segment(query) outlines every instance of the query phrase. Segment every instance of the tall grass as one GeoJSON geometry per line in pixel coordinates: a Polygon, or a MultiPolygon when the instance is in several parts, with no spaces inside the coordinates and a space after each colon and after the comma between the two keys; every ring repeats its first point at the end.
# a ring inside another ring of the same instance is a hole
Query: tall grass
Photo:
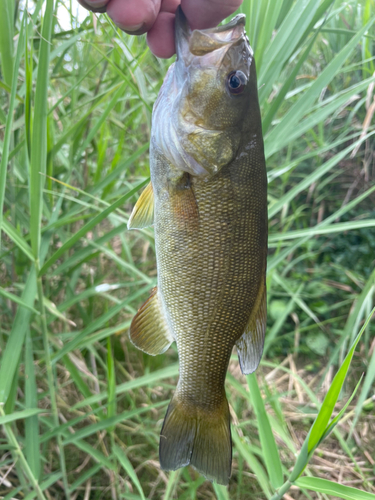
{"type": "Polygon", "coordinates": [[[176,347],[153,359],[130,346],[126,333],[132,317],[156,283],[153,229],[127,233],[126,223],[139,191],[149,181],[148,154],[152,107],[170,61],[155,60],[141,38],[132,38],[116,29],[105,16],[94,17],[89,12],[80,24],[76,21],[77,3],[46,0],[24,3],[3,0],[0,21],[1,78],[0,83],[0,226],[1,230],[0,303],[0,498],[143,499],[180,499],[317,498],[374,499],[373,477],[375,349],[373,315],[375,285],[374,132],[373,126],[375,6],[373,0],[340,2],[333,0],[245,0],[241,9],[247,16],[247,32],[255,50],[269,179],[270,247],[267,276],[269,321],[263,363],[255,376],[241,377],[234,355],[226,382],[233,423],[233,473],[229,489],[211,484],[189,467],[169,474],[159,470],[157,451],[161,422],[178,376],[176,347]],[[60,25],[61,8],[69,14],[69,28],[60,25]]]}

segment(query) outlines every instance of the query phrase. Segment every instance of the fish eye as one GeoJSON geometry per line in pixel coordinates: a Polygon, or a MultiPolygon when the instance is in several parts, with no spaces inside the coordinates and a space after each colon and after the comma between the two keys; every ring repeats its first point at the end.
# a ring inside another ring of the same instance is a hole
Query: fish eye
{"type": "Polygon", "coordinates": [[[236,70],[238,71],[232,71],[227,77],[227,87],[230,94],[237,95],[242,93],[244,89],[247,82],[247,78],[246,77],[242,71],[236,70]]]}

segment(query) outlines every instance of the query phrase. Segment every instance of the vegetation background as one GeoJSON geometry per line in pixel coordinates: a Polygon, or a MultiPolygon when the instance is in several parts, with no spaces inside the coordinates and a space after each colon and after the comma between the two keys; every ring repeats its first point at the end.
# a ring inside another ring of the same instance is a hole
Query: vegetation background
{"type": "Polygon", "coordinates": [[[256,56],[269,180],[268,328],[262,365],[254,376],[242,377],[234,354],[226,381],[233,422],[233,471],[229,489],[211,484],[189,467],[167,474],[159,469],[157,448],[162,419],[177,379],[178,369],[176,348],[154,358],[137,351],[128,341],[127,331],[132,317],[156,282],[153,229],[127,232],[125,222],[149,175],[148,154],[152,106],[170,62],[154,58],[142,38],[130,37],[116,29],[106,16],[79,10],[75,0],[0,0],[0,45],[1,67],[0,94],[0,226],[1,230],[0,269],[0,499],[215,499],[220,500],[334,498],[365,500],[375,499],[375,395],[375,326],[371,319],[375,288],[375,155],[374,98],[375,0],[245,0],[241,9],[247,16],[247,31],[256,56]],[[355,398],[347,401],[356,386],[355,398]]]}

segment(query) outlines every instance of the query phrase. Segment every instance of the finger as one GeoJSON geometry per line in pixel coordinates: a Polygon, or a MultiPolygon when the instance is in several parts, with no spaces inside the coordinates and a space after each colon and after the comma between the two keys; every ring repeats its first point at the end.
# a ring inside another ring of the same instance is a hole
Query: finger
{"type": "Polygon", "coordinates": [[[107,13],[117,26],[119,26],[122,30],[135,35],[139,35],[145,33],[152,27],[155,22],[160,9],[160,0],[111,0],[107,7],[107,13]]]}
{"type": "Polygon", "coordinates": [[[204,29],[214,27],[220,22],[239,8],[242,3],[242,0],[181,0],[181,6],[191,28],[194,29],[204,29]]]}
{"type": "Polygon", "coordinates": [[[162,0],[161,2],[160,11],[163,12],[167,12],[175,14],[176,11],[178,6],[180,5],[180,0],[162,0]]]}
{"type": "Polygon", "coordinates": [[[108,3],[109,3],[109,0],[78,0],[78,1],[81,5],[87,9],[92,11],[93,12],[102,13],[106,12],[106,8],[108,3]]]}
{"type": "Polygon", "coordinates": [[[171,58],[175,52],[174,25],[175,15],[169,12],[160,12],[154,24],[147,34],[147,42],[150,49],[155,56],[162,58],[171,58]]]}

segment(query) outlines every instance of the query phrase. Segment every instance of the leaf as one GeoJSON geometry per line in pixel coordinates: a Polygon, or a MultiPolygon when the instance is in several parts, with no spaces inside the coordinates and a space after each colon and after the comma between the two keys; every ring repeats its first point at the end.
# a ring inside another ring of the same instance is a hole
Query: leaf
{"type": "Polygon", "coordinates": [[[302,477],[297,479],[294,483],[297,486],[301,488],[305,488],[325,494],[331,495],[347,500],[375,500],[375,496],[374,494],[359,490],[355,488],[335,483],[335,482],[324,479],[312,477],[302,477]]]}
{"type": "Polygon", "coordinates": [[[109,431],[111,427],[121,422],[132,418],[132,417],[140,415],[154,408],[159,408],[167,405],[169,403],[167,401],[163,401],[154,404],[128,411],[123,412],[113,417],[107,418],[100,421],[96,423],[91,425],[87,425],[81,429],[78,430],[73,434],[64,438],[64,445],[77,442],[97,432],[104,430],[109,431]]]}
{"type": "Polygon", "coordinates": [[[264,470],[260,464],[257,459],[250,450],[248,445],[244,440],[239,437],[236,429],[232,427],[232,439],[238,451],[242,456],[248,466],[256,476],[257,480],[263,491],[265,495],[268,499],[272,496],[269,486],[269,482],[266,474],[264,470]]]}
{"type": "Polygon", "coordinates": [[[0,287],[0,295],[1,295],[9,299],[32,312],[37,315],[40,315],[40,312],[33,307],[28,304],[24,302],[17,296],[7,291],[0,287]]]}
{"type": "MultiPolygon", "coordinates": [[[[68,259],[63,262],[55,269],[51,271],[52,275],[57,275],[67,271],[67,269],[75,264],[79,264],[81,262],[85,262],[85,259],[91,255],[92,255],[92,249],[89,245],[88,247],[84,247],[70,255],[68,259]]],[[[94,240],[96,244],[101,245],[105,243],[121,232],[126,231],[127,227],[125,223],[118,226],[107,232],[102,236],[94,240]]],[[[61,305],[59,308],[61,309],[61,305]]]]}
{"type": "MultiPolygon", "coordinates": [[[[152,386],[156,384],[159,384],[161,380],[168,378],[175,377],[178,375],[178,363],[172,365],[134,379],[130,381],[116,386],[116,395],[127,393],[139,387],[152,386]]],[[[105,399],[108,393],[103,392],[93,396],[77,403],[71,409],[76,409],[80,408],[84,406],[90,406],[93,404],[105,399]]]]}
{"type": "MultiPolygon", "coordinates": [[[[366,139],[375,134],[375,132],[371,132],[364,138],[360,138],[352,144],[335,155],[318,168],[314,170],[300,182],[292,188],[274,204],[269,207],[268,216],[270,219],[283,208],[284,205],[293,199],[302,191],[308,188],[325,174],[327,173],[353,150],[358,144],[362,143],[364,139],[366,139]]],[[[294,233],[303,233],[303,231],[297,231],[294,233]]]]}
{"type": "Polygon", "coordinates": [[[113,447],[113,452],[126,472],[136,487],[139,492],[141,496],[142,500],[146,499],[141,485],[132,465],[123,450],[119,446],[115,445],[113,447]]]}
{"type": "Polygon", "coordinates": [[[375,378],[375,349],[374,349],[371,357],[367,367],[366,374],[361,392],[358,399],[355,410],[355,416],[354,416],[349,435],[350,436],[354,429],[359,417],[365,401],[370,391],[373,386],[375,378]]]}
{"type": "Polygon", "coordinates": [[[217,500],[230,500],[230,499],[227,486],[220,485],[216,483],[213,483],[213,488],[217,496],[217,500]]]}
{"type": "Polygon", "coordinates": [[[272,485],[275,490],[279,488],[283,483],[283,479],[282,468],[280,458],[273,433],[270,425],[262,397],[259,388],[255,373],[252,373],[246,377],[249,388],[249,398],[253,406],[257,421],[262,451],[268,474],[272,485]]]}
{"type": "MultiPolygon", "coordinates": [[[[22,348],[29,323],[31,314],[30,310],[25,308],[18,308],[4,352],[2,354],[2,360],[0,368],[0,404],[7,401],[12,382],[17,368],[21,353],[22,348]]],[[[21,297],[22,301],[31,307],[33,306],[37,290],[36,287],[36,274],[34,266],[32,266],[21,297]]]]}
{"type": "Polygon", "coordinates": [[[338,223],[330,225],[327,227],[322,227],[316,226],[309,228],[305,229],[286,232],[284,233],[274,234],[269,237],[269,243],[272,243],[292,239],[296,239],[302,237],[306,235],[311,236],[324,235],[331,234],[339,232],[342,233],[346,231],[352,230],[356,230],[362,228],[371,228],[375,226],[375,219],[367,219],[361,220],[348,222],[338,223]]]}
{"type": "MultiPolygon", "coordinates": [[[[125,299],[117,304],[113,307],[90,323],[78,334],[67,344],[63,347],[52,357],[52,361],[56,362],[71,351],[79,347],[80,343],[84,341],[87,347],[88,341],[87,337],[90,333],[94,332],[104,325],[107,321],[117,314],[121,312],[125,305],[134,300],[134,296],[130,296],[125,299]]],[[[141,289],[135,295],[136,297],[144,294],[146,290],[141,289]]]]}
{"type": "Polygon", "coordinates": [[[110,101],[106,106],[104,111],[101,113],[100,117],[94,125],[90,131],[85,141],[76,154],[76,157],[79,158],[83,153],[97,133],[100,127],[107,117],[113,108],[118,102],[121,96],[123,95],[126,84],[124,81],[119,87],[112,97],[110,101]]]}
{"type": "Polygon", "coordinates": [[[74,323],[74,322],[67,318],[57,309],[56,305],[44,296],[43,299],[44,306],[51,314],[74,327],[78,326],[74,323]]]}
{"type": "MultiPolygon", "coordinates": [[[[26,419],[25,426],[25,454],[27,461],[34,476],[38,481],[40,477],[41,465],[40,460],[41,456],[40,452],[39,431],[39,422],[37,414],[26,419]]],[[[25,348],[25,401],[27,409],[37,409],[38,405],[37,387],[36,380],[33,353],[33,344],[29,329],[28,330],[26,335],[25,348]]]]}
{"type": "Polygon", "coordinates": [[[72,483],[70,485],[70,491],[72,492],[76,491],[77,488],[88,481],[91,477],[95,476],[100,470],[102,468],[102,464],[98,463],[95,464],[95,465],[91,467],[87,470],[72,483]]]}
{"type": "MultiPolygon", "coordinates": [[[[116,400],[116,392],[115,394],[116,386],[116,381],[114,365],[114,359],[112,349],[111,339],[109,336],[107,339],[107,379],[108,395],[107,399],[108,403],[107,402],[108,407],[107,411],[108,417],[112,417],[116,415],[116,407],[117,409],[116,400]]],[[[112,427],[108,430],[112,431],[115,429],[112,427]]]]}
{"type": "Polygon", "coordinates": [[[264,85],[260,91],[260,101],[263,102],[269,94],[275,81],[278,77],[284,65],[290,58],[297,47],[302,37],[314,16],[319,4],[314,0],[300,0],[291,7],[288,13],[273,39],[268,45],[263,58],[263,64],[259,76],[259,80],[260,85],[264,85]],[[293,36],[289,35],[293,32],[293,36]]]}
{"type": "Polygon", "coordinates": [[[333,420],[332,420],[327,428],[325,433],[321,440],[321,441],[325,439],[332,431],[337,424],[341,419],[357,392],[359,387],[361,384],[363,377],[363,375],[362,375],[348,401],[346,402],[344,406],[333,420]]]}
{"type": "Polygon", "coordinates": [[[30,163],[30,229],[31,245],[35,258],[39,258],[41,235],[41,221],[43,202],[43,187],[45,179],[39,172],[45,173],[47,158],[47,115],[48,107],[47,103],[49,80],[49,59],[51,43],[52,26],[54,9],[54,0],[47,0],[45,13],[43,18],[42,33],[40,39],[40,44],[35,92],[35,98],[30,163]]]}
{"type": "Polygon", "coordinates": [[[111,213],[122,205],[135,193],[149,182],[149,179],[147,179],[121,197],[115,202],[107,208],[97,215],[66,241],[50,258],[43,266],[40,270],[40,275],[42,275],[46,272],[48,268],[52,266],[57,259],[62,255],[77,242],[81,238],[88,232],[92,229],[100,222],[104,219],[111,213]]]}
{"type": "Polygon", "coordinates": [[[0,166],[0,251],[1,249],[1,232],[3,224],[3,207],[7,173],[7,169],[9,157],[9,151],[12,134],[12,127],[18,79],[19,68],[21,55],[24,48],[24,27],[27,17],[26,10],[25,10],[21,24],[19,35],[16,57],[13,70],[13,41],[12,39],[13,23],[8,24],[10,18],[12,20],[11,8],[11,4],[7,2],[2,4],[3,9],[5,9],[0,17],[0,35],[1,69],[6,81],[11,82],[11,91],[6,121],[5,131],[2,148],[2,154],[0,166]]]}
{"type": "Polygon", "coordinates": [[[268,135],[267,140],[271,146],[268,151],[268,157],[283,147],[289,142],[288,136],[306,112],[306,111],[320,95],[322,89],[327,86],[338,72],[346,60],[357,45],[363,36],[370,28],[375,21],[375,16],[368,23],[359,30],[356,34],[331,61],[323,70],[308,90],[288,112],[284,115],[283,119],[268,135]]]}
{"type": "Polygon", "coordinates": [[[93,194],[99,192],[109,185],[112,182],[118,178],[120,174],[127,170],[139,157],[149,149],[149,143],[147,142],[141,146],[138,150],[128,157],[124,158],[118,165],[99,182],[89,191],[93,194]]]}
{"type": "MultiPolygon", "coordinates": [[[[62,478],[62,474],[61,472],[57,472],[55,473],[51,473],[45,480],[40,483],[40,490],[43,491],[47,489],[58,481],[62,478]]],[[[24,500],[33,500],[36,496],[37,498],[37,493],[35,492],[31,492],[24,497],[24,500]]]]}
{"type": "Polygon", "coordinates": [[[30,247],[25,240],[13,226],[7,221],[3,219],[2,224],[2,229],[17,246],[33,263],[34,260],[34,256],[30,247]]]}
{"type": "Polygon", "coordinates": [[[178,470],[170,472],[167,485],[166,488],[163,498],[163,500],[172,500],[174,496],[174,491],[177,484],[180,476],[182,472],[182,469],[178,469],[178,470]]]}
{"type": "Polygon", "coordinates": [[[81,440],[77,440],[74,444],[77,448],[81,450],[87,455],[91,457],[103,467],[107,468],[107,469],[115,471],[117,467],[112,463],[110,459],[101,452],[86,442],[81,440]]]}
{"type": "Polygon", "coordinates": [[[12,85],[13,77],[17,72],[15,68],[13,68],[13,25],[14,27],[13,18],[13,3],[9,1],[6,1],[1,3],[2,11],[0,18],[0,44],[1,66],[1,71],[5,81],[9,86],[12,85]]]}
{"type": "Polygon", "coordinates": [[[34,416],[43,412],[45,412],[45,410],[34,408],[36,409],[29,409],[16,412],[13,413],[8,415],[0,415],[0,425],[4,425],[17,420],[21,420],[34,416]]]}
{"type": "Polygon", "coordinates": [[[351,348],[343,362],[339,370],[336,374],[324,400],[320,410],[311,430],[308,441],[308,453],[314,449],[318,444],[327,430],[328,423],[340,393],[350,365],[355,349],[375,310],[374,308],[365,323],[354,342],[351,348]]]}

